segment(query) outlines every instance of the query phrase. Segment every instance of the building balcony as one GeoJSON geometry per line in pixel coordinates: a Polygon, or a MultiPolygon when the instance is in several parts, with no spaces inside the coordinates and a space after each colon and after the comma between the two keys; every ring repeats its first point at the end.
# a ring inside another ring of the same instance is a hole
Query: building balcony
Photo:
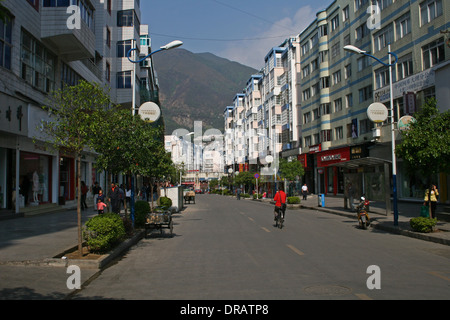
{"type": "Polygon", "coordinates": [[[68,61],[72,61],[85,59],[94,58],[95,54],[95,34],[81,18],[79,26],[80,28],[69,29],[67,21],[71,15],[66,12],[67,7],[42,7],[41,16],[41,39],[47,46],[68,61]]]}

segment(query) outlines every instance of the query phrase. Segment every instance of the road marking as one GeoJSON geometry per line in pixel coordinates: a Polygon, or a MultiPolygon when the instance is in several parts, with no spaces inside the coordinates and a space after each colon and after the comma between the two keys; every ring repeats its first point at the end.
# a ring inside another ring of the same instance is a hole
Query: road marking
{"type": "Polygon", "coordinates": [[[450,278],[446,277],[447,276],[442,275],[438,272],[435,271],[432,271],[428,273],[430,274],[445,280],[450,281],[450,278]]]}
{"type": "Polygon", "coordinates": [[[355,294],[355,296],[356,296],[361,300],[374,300],[365,294],[355,294]]]}
{"type": "Polygon", "coordinates": [[[247,218],[251,221],[254,222],[254,219],[250,217],[247,218]]]}
{"type": "Polygon", "coordinates": [[[260,228],[269,233],[271,232],[271,231],[264,227],[262,227],[260,228]]]}
{"type": "Polygon", "coordinates": [[[289,245],[286,245],[286,246],[299,255],[302,256],[304,255],[304,253],[295,247],[291,245],[287,244],[289,245]]]}

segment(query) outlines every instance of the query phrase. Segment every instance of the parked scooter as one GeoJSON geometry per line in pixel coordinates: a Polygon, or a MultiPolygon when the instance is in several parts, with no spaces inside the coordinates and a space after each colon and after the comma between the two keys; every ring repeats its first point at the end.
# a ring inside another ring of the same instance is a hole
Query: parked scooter
{"type": "Polygon", "coordinates": [[[360,202],[357,207],[358,218],[359,226],[364,229],[368,229],[367,228],[370,224],[370,219],[368,213],[369,200],[366,200],[364,196],[362,196],[360,200],[360,202]]]}

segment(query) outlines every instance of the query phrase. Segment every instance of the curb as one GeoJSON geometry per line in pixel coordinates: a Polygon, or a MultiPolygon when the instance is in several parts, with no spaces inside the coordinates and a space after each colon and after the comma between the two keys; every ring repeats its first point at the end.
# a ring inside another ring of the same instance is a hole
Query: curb
{"type": "MultiPolygon", "coordinates": [[[[436,243],[450,246],[450,239],[446,239],[438,237],[433,236],[433,234],[424,233],[416,232],[408,230],[401,229],[397,226],[389,225],[375,221],[372,221],[370,225],[372,228],[385,231],[396,234],[409,237],[436,243]]],[[[324,208],[320,207],[316,207],[301,205],[301,209],[302,208],[321,211],[351,218],[356,219],[355,215],[334,210],[324,208]]]]}
{"type": "MultiPolygon", "coordinates": [[[[127,250],[133,246],[143,238],[145,234],[145,230],[139,230],[133,237],[126,240],[108,253],[103,255],[98,259],[94,259],[90,260],[86,259],[73,259],[51,258],[47,258],[40,260],[9,261],[0,262],[0,265],[20,266],[19,265],[25,266],[52,267],[67,267],[71,265],[76,265],[83,268],[92,269],[102,269],[114,260],[124,254],[127,250]]],[[[66,252],[70,251],[78,246],[74,246],[74,247],[67,249],[61,253],[56,255],[62,255],[66,252]]]]}

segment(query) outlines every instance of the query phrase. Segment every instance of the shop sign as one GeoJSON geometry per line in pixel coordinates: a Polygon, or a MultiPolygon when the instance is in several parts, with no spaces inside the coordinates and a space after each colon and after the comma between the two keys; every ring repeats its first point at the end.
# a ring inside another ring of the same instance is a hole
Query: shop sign
{"type": "Polygon", "coordinates": [[[161,112],[160,108],[159,107],[156,103],[152,102],[145,102],[145,103],[141,105],[138,112],[141,119],[149,123],[155,122],[156,121],[160,118],[161,112]]]}
{"type": "Polygon", "coordinates": [[[316,153],[321,151],[321,144],[317,144],[319,145],[310,146],[309,149],[309,153],[316,153]]]}

